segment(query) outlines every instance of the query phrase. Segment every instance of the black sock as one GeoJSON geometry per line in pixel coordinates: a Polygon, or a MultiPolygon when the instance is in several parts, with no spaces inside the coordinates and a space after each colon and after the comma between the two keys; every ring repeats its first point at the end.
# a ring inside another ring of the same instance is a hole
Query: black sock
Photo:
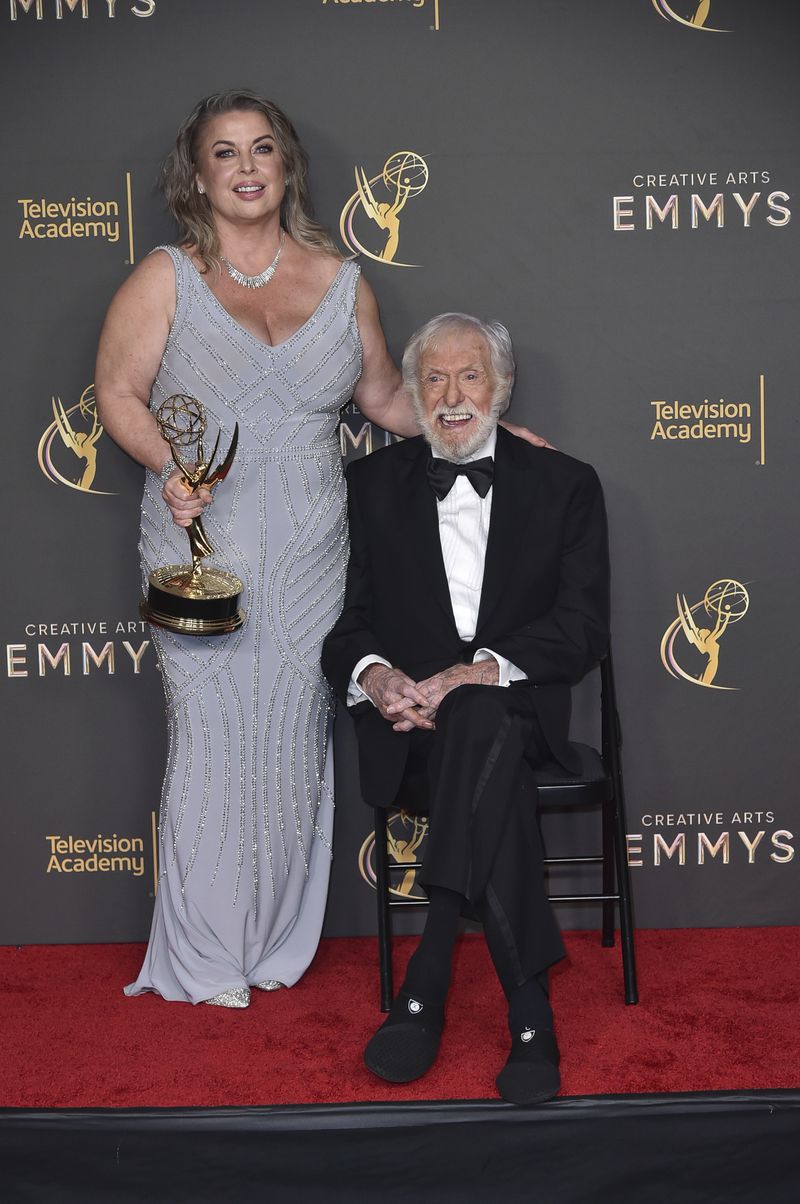
{"type": "Polygon", "coordinates": [[[402,990],[432,1005],[443,1005],[450,985],[452,952],[464,900],[461,895],[445,888],[430,887],[428,891],[429,907],[424,930],[417,949],[410,960],[402,990]]]}
{"type": "Polygon", "coordinates": [[[526,1029],[553,1029],[553,1015],[548,998],[540,981],[535,976],[516,989],[510,994],[508,1021],[512,1036],[526,1029]]]}

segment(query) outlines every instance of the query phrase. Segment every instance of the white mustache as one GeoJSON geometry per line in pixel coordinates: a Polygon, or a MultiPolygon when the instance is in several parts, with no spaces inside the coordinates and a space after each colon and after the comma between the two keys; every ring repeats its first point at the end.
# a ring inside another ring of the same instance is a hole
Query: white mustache
{"type": "Polygon", "coordinates": [[[433,412],[434,420],[440,417],[457,418],[469,418],[478,416],[477,410],[473,407],[469,407],[461,406],[457,408],[452,408],[440,403],[433,412]]]}

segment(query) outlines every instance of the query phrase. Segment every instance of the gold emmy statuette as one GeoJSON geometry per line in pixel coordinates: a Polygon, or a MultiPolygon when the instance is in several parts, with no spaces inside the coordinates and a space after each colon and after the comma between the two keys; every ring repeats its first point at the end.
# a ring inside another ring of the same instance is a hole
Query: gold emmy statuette
{"type": "MultiPolygon", "coordinates": [[[[140,613],[149,622],[177,633],[205,636],[230,632],[242,627],[245,617],[239,605],[243,584],[234,574],[201,562],[214,551],[199,516],[192,520],[187,530],[192,558],[191,565],[170,565],[155,569],[149,576],[148,596],[140,602],[140,613]]],[[[205,455],[203,439],[207,426],[206,414],[200,402],[189,396],[175,395],[166,399],[154,414],[161,433],[169,444],[174,461],[183,475],[183,485],[193,494],[202,486],[211,488],[226,477],[233,462],[238,440],[238,422],[235,427],[229,451],[216,469],[211,469],[220,443],[219,431],[210,457],[205,455]],[[181,460],[179,451],[185,455],[188,449],[194,449],[192,468],[181,460]]]]}

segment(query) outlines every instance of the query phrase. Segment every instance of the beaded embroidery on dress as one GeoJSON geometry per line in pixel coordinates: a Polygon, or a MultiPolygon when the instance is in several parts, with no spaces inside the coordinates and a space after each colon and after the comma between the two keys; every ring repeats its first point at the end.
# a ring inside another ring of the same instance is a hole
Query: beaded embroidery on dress
{"type": "MultiPolygon", "coordinates": [[[[345,493],[337,428],[340,407],[350,398],[361,371],[361,346],[354,312],[359,268],[345,261],[316,311],[293,336],[272,347],[239,326],[212,294],[189,258],[175,247],[165,247],[176,269],[177,311],[151,397],[151,409],[176,392],[198,397],[208,412],[211,431],[221,426],[224,445],[239,421],[239,446],[231,473],[202,517],[219,565],[235,572],[244,582],[245,627],[233,634],[198,639],[152,628],[166,690],[169,749],[159,825],[160,876],[150,939],[141,974],[125,993],[157,992],[167,999],[198,1002],[226,992],[273,981],[291,986],[303,975],[318,945],[329,879],[333,812],[331,738],[332,694],[319,669],[321,643],[341,609],[347,553],[345,493]]],[[[173,524],[156,474],[146,473],[140,544],[143,578],[155,567],[186,560],[185,533],[173,524]]]]}

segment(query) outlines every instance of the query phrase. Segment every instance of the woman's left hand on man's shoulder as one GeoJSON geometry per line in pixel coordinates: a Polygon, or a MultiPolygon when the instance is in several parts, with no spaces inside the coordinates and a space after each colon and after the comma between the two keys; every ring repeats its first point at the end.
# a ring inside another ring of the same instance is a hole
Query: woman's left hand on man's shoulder
{"type": "Polygon", "coordinates": [[[535,446],[555,450],[554,446],[542,436],[536,434],[526,427],[513,424],[507,421],[501,421],[500,424],[502,426],[512,434],[527,441],[535,446]]]}

